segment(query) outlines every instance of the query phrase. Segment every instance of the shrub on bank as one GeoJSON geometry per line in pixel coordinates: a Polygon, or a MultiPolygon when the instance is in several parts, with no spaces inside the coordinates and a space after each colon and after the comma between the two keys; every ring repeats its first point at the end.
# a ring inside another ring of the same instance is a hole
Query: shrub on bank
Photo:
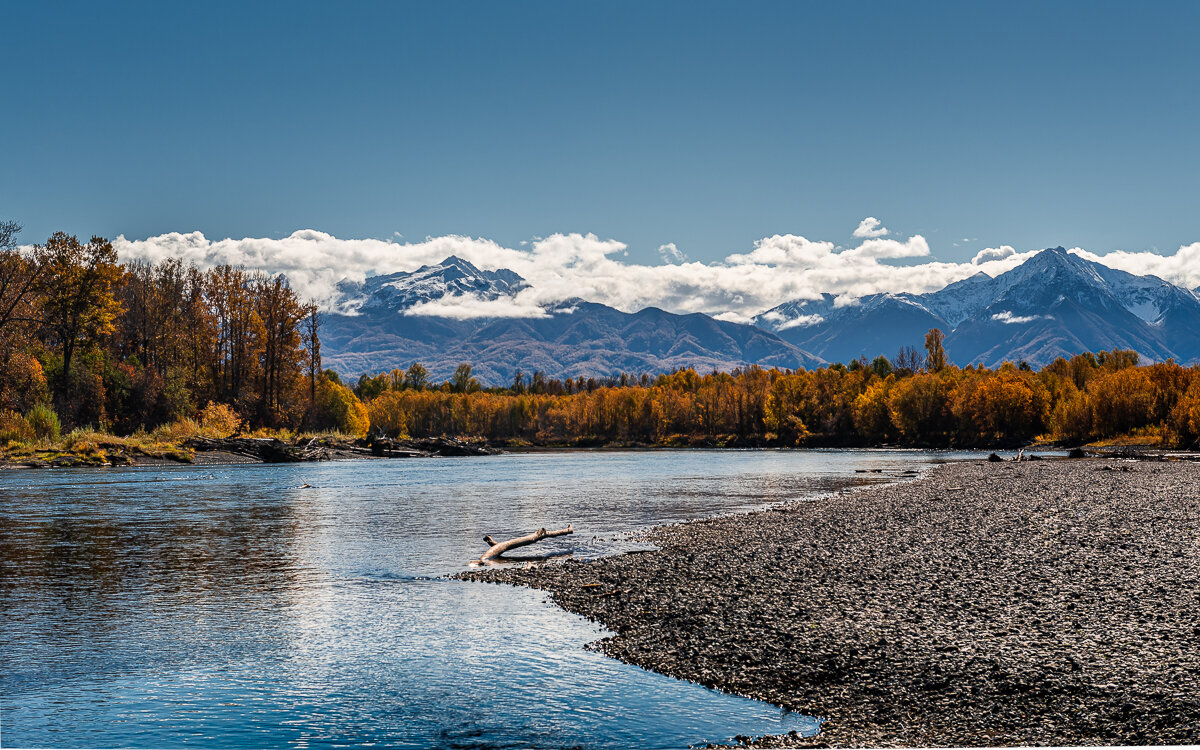
{"type": "Polygon", "coordinates": [[[228,437],[241,431],[243,427],[243,421],[231,407],[225,404],[210,401],[200,413],[200,426],[205,437],[222,438],[228,437]]]}
{"type": "Polygon", "coordinates": [[[55,411],[47,406],[39,404],[33,407],[27,414],[25,418],[36,440],[42,441],[55,442],[61,437],[61,423],[59,417],[55,411]]]}
{"type": "Polygon", "coordinates": [[[2,410],[0,414],[0,445],[10,443],[28,443],[35,440],[35,434],[25,417],[13,410],[2,410]]]}

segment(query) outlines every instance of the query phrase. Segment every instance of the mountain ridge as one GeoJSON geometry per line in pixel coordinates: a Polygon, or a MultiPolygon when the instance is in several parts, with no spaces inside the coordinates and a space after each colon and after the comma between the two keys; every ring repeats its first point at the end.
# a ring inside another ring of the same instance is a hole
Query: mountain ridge
{"type": "Polygon", "coordinates": [[[1058,357],[1116,348],[1133,348],[1146,360],[1200,361],[1200,290],[1187,290],[1155,276],[1140,276],[1104,266],[1057,247],[1044,250],[996,278],[981,272],[931,293],[877,293],[855,299],[830,294],[786,302],[754,316],[750,325],[722,321],[704,313],[676,314],[652,306],[629,314],[598,302],[575,299],[541,307],[542,316],[457,319],[418,314],[423,304],[458,295],[490,302],[514,297],[530,285],[511,269],[484,271],[456,255],[412,271],[376,276],[342,289],[351,302],[327,317],[323,339],[328,365],[345,374],[383,371],[421,361],[436,378],[447,377],[460,362],[471,362],[483,383],[505,385],[517,371],[542,371],[551,377],[608,376],[623,372],[661,372],[684,367],[726,370],[753,364],[791,369],[895,354],[902,346],[920,347],[929,328],[943,329],[949,361],[962,366],[1019,361],[1042,367],[1058,357]]]}
{"type": "Polygon", "coordinates": [[[676,314],[651,306],[630,314],[600,303],[574,299],[547,306],[543,317],[454,319],[412,313],[420,304],[460,293],[493,300],[513,295],[524,288],[524,280],[509,270],[482,271],[452,255],[442,264],[370,279],[350,291],[368,295],[348,313],[327,314],[322,341],[327,365],[344,374],[386,371],[420,361],[435,379],[445,379],[463,361],[473,365],[476,378],[487,385],[507,385],[519,369],[527,373],[542,371],[550,377],[606,377],[621,373],[662,372],[687,367],[705,370],[727,370],[754,364],[791,369],[823,365],[824,361],[781,339],[773,333],[751,325],[721,321],[702,313],[676,314]],[[441,287],[429,281],[447,279],[441,287]]]}
{"type": "Polygon", "coordinates": [[[1042,367],[1058,357],[1118,347],[1135,349],[1147,360],[1175,359],[1182,362],[1200,361],[1200,295],[1152,275],[1139,276],[1105,266],[1057,247],[1043,250],[1017,267],[993,278],[982,273],[925,294],[885,293],[863,297],[853,305],[829,306],[829,294],[820,300],[787,302],[754,317],[754,323],[827,360],[840,361],[891,353],[875,344],[881,337],[893,340],[891,352],[902,345],[919,345],[928,328],[942,328],[949,360],[957,365],[980,364],[993,367],[1005,361],[1023,361],[1042,367]],[[898,302],[912,306],[908,315],[891,314],[898,302]],[[788,325],[791,320],[800,320],[802,325],[788,325]]]}

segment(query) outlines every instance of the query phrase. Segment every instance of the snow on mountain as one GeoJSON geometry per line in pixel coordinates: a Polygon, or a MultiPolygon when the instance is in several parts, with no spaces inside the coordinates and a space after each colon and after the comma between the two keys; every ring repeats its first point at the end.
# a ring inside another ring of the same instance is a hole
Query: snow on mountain
{"type": "Polygon", "coordinates": [[[399,311],[447,296],[470,295],[487,301],[513,295],[527,286],[523,278],[511,270],[484,271],[465,260],[452,255],[435,265],[426,265],[412,272],[399,272],[368,278],[363,284],[343,286],[341,290],[344,297],[351,301],[346,307],[359,310],[380,309],[399,311]]]}
{"type": "Polygon", "coordinates": [[[819,366],[823,361],[760,327],[716,320],[703,314],[678,315],[651,307],[631,314],[598,303],[570,300],[545,307],[546,316],[531,318],[479,318],[463,320],[419,314],[398,315],[418,305],[448,296],[469,295],[489,301],[513,295],[527,286],[524,280],[511,270],[483,271],[461,259],[452,256],[441,263],[412,271],[369,278],[362,284],[343,287],[343,294],[355,300],[352,314],[329,313],[322,332],[323,356],[328,366],[347,375],[404,368],[417,361],[424,363],[434,379],[445,379],[462,362],[473,364],[477,378],[487,385],[509,384],[518,369],[528,373],[541,371],[552,377],[606,377],[623,372],[658,373],[686,367],[707,371],[757,364],[768,367],[796,368],[819,366]]]}
{"type": "Polygon", "coordinates": [[[862,356],[890,355],[904,345],[919,346],[927,329],[937,327],[947,333],[946,345],[951,360],[963,365],[977,361],[991,366],[1010,359],[1043,366],[1059,356],[1119,347],[1135,349],[1149,360],[1172,358],[1185,362],[1200,361],[1200,296],[1153,276],[1138,276],[1083,259],[1060,247],[1042,251],[1018,267],[994,278],[981,273],[935,292],[919,295],[873,295],[834,310],[829,296],[820,300],[789,302],[756,316],[754,323],[829,361],[845,361],[862,356]]]}
{"type": "Polygon", "coordinates": [[[977,313],[984,307],[994,285],[994,279],[983,272],[978,272],[974,276],[951,284],[938,292],[925,294],[918,297],[928,309],[952,327],[977,313]]]}
{"type": "Polygon", "coordinates": [[[794,368],[896,353],[902,346],[920,347],[929,328],[941,328],[950,360],[960,365],[1023,360],[1038,366],[1085,351],[1131,348],[1148,360],[1200,361],[1200,290],[1189,291],[1152,276],[1138,276],[1089,261],[1060,248],[1044,250],[1017,267],[994,278],[981,273],[928,294],[875,294],[855,299],[831,295],[788,302],[757,315],[752,326],[718,321],[702,314],[678,315],[652,308],[629,314],[598,303],[574,300],[546,307],[545,317],[457,320],[429,315],[396,314],[449,295],[494,300],[515,295],[528,284],[511,270],[484,271],[457,257],[412,271],[379,276],[343,289],[353,315],[329,315],[325,351],[330,365],[347,374],[391,369],[422,361],[441,378],[461,362],[472,362],[485,382],[501,384],[516,370],[541,370],[554,377],[664,371],[680,367],[728,369],[749,364],[794,368]]]}

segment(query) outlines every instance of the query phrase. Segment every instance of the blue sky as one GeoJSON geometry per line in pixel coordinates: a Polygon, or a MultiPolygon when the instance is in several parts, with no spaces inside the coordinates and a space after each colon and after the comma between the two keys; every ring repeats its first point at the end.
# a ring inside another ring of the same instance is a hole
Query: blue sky
{"type": "Polygon", "coordinates": [[[139,238],[172,231],[200,231],[209,237],[280,237],[308,227],[344,238],[422,238],[450,234],[490,238],[508,246],[558,232],[592,233],[627,243],[631,260],[656,261],[658,246],[673,242],[693,260],[711,261],[751,249],[757,239],[787,232],[845,244],[863,216],[877,216],[897,235],[923,234],[937,259],[960,261],[987,247],[1081,246],[1096,251],[1158,249],[1166,253],[1200,239],[1200,53],[1195,42],[1200,3],[663,3],[189,3],[7,3],[0,10],[4,44],[0,216],[22,221],[28,242],[57,230],[139,238]]]}

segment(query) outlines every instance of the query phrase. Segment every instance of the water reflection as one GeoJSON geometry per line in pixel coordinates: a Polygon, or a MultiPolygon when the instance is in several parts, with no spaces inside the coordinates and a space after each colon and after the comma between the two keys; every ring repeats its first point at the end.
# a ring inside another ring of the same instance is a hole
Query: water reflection
{"type": "Polygon", "coordinates": [[[483,535],[503,536],[574,523],[578,533],[540,545],[538,552],[594,556],[638,545],[624,534],[647,526],[745,509],[875,478],[854,473],[866,467],[894,473],[932,458],[909,452],[687,452],[532,454],[495,457],[192,469],[133,468],[0,473],[0,703],[5,741],[24,746],[303,746],[380,743],[400,747],[676,747],[743,734],[813,730],[811,721],[760,703],[722,695],[606,659],[581,647],[602,635],[598,628],[543,603],[541,593],[428,578],[460,569],[484,550],[483,535]]]}

